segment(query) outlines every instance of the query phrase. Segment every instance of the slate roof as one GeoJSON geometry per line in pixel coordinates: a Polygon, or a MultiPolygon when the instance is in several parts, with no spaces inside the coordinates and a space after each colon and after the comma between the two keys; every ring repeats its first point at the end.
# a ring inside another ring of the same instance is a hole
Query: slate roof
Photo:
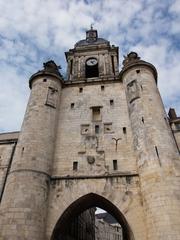
{"type": "Polygon", "coordinates": [[[109,41],[108,41],[103,38],[97,38],[97,40],[90,42],[92,41],[88,41],[85,39],[78,41],[75,45],[75,47],[87,46],[92,45],[106,44],[109,45],[109,41]]]}
{"type": "Polygon", "coordinates": [[[106,213],[102,213],[96,214],[96,218],[98,219],[102,219],[106,222],[110,224],[113,224],[118,223],[116,219],[111,215],[109,213],[105,212],[106,213]]]}

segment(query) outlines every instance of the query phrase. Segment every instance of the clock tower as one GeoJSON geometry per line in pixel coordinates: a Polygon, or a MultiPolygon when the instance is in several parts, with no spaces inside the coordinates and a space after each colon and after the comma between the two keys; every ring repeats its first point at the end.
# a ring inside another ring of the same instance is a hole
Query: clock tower
{"type": "Polygon", "coordinates": [[[86,39],[80,41],[75,44],[74,48],[65,53],[68,64],[68,71],[67,69],[68,80],[73,81],[81,81],[85,80],[87,81],[91,78],[102,80],[109,78],[113,79],[117,77],[119,72],[118,67],[118,48],[113,45],[111,47],[110,42],[102,38],[98,38],[97,30],[91,29],[86,32],[86,39]]]}
{"type": "MultiPolygon", "coordinates": [[[[0,240],[52,240],[75,239],[68,237],[71,221],[92,207],[98,207],[105,210],[115,217],[122,227],[123,240],[180,240],[180,163],[178,147],[179,141],[176,137],[180,130],[173,136],[157,86],[157,71],[153,65],[143,60],[134,52],[128,53],[123,62],[123,66],[119,73],[118,48],[103,38],[99,38],[97,30],[92,28],[86,32],[86,38],[77,42],[72,49],[65,53],[67,62],[67,79],[63,79],[58,67],[54,61],[49,61],[44,64],[44,68],[31,76],[29,82],[31,93],[21,130],[12,151],[9,145],[12,141],[12,135],[7,142],[7,136],[0,136],[0,186],[1,194],[0,217],[0,240]]],[[[171,124],[179,124],[179,119],[171,110],[171,124]]],[[[87,239],[82,232],[78,233],[79,239],[87,239]]],[[[77,232],[77,228],[71,231],[77,232]]],[[[88,232],[87,226],[84,231],[88,232]]]]}

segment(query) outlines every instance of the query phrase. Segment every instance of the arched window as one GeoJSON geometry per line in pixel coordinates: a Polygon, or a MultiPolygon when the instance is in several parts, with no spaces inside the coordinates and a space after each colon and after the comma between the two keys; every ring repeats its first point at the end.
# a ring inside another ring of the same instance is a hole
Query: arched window
{"type": "Polygon", "coordinates": [[[86,62],[85,72],[86,78],[100,77],[99,76],[98,62],[96,58],[89,58],[86,62]]]}

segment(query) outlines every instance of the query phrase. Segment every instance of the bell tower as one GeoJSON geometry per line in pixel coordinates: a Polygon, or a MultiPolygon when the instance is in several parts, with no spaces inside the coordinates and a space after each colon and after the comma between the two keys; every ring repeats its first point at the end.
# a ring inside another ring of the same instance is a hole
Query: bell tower
{"type": "Polygon", "coordinates": [[[74,48],[65,53],[68,65],[67,73],[68,77],[68,80],[73,81],[82,81],[86,79],[87,81],[91,79],[97,80],[98,77],[101,80],[109,78],[113,79],[118,76],[118,48],[113,45],[111,47],[110,42],[102,38],[99,38],[97,30],[92,28],[86,32],[86,39],[81,40],[75,44],[74,48]]]}

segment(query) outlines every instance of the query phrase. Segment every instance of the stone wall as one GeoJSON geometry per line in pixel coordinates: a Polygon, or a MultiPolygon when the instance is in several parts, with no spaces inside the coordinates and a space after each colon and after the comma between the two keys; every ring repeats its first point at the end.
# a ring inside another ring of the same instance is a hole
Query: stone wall
{"type": "Polygon", "coordinates": [[[82,209],[87,204],[92,204],[92,202],[89,203],[89,195],[93,197],[93,204],[98,207],[104,209],[109,212],[114,216],[115,212],[122,222],[120,214],[123,214],[131,229],[134,235],[135,239],[146,240],[146,230],[144,214],[142,204],[142,197],[140,191],[140,187],[139,180],[138,176],[126,177],[127,176],[117,177],[105,177],[105,176],[101,178],[81,178],[79,179],[75,177],[70,179],[68,177],[63,179],[57,179],[52,180],[50,188],[49,197],[48,213],[47,222],[47,239],[50,239],[53,231],[56,227],[57,223],[65,211],[73,212],[71,205],[79,201],[79,199],[83,198],[82,202],[75,206],[76,209],[82,209]],[[103,199],[99,200],[98,196],[100,196],[103,199]],[[113,208],[117,209],[112,213],[113,208]]]}
{"type": "Polygon", "coordinates": [[[5,187],[7,175],[10,168],[11,162],[13,158],[14,152],[16,145],[17,140],[19,135],[19,132],[14,132],[10,133],[1,133],[0,136],[0,195],[2,200],[3,191],[5,187]]]}
{"type": "Polygon", "coordinates": [[[14,146],[13,142],[12,144],[0,144],[0,195],[2,194],[3,186],[4,188],[5,180],[6,176],[8,167],[10,161],[14,146]]]}
{"type": "Polygon", "coordinates": [[[53,170],[52,175],[56,176],[79,175],[97,175],[107,173],[129,172],[132,173],[136,172],[136,162],[132,144],[132,133],[129,120],[125,93],[121,82],[115,81],[114,82],[94,84],[92,83],[70,85],[64,88],[61,97],[61,103],[60,107],[54,158],[53,170]],[[99,107],[100,111],[100,120],[94,121],[93,118],[93,107],[99,107]],[[114,171],[113,164],[113,160],[117,160],[117,169],[114,171]],[[73,161],[78,163],[77,169],[73,170],[73,161]],[[99,133],[95,133],[95,126],[99,126],[99,133]],[[88,159],[92,156],[92,161],[88,159]],[[102,86],[104,87],[102,91],[102,86]]]}
{"type": "MultiPolygon", "coordinates": [[[[12,159],[13,144],[16,142],[11,141],[9,145],[0,145],[1,167],[0,178],[1,190],[11,159],[12,163],[8,176],[0,210],[0,239],[7,240],[58,240],[54,235],[59,233],[67,216],[71,217],[71,212],[78,213],[95,206],[102,208],[114,215],[123,228],[124,238],[128,240],[162,240],[167,239],[180,240],[180,220],[179,216],[180,206],[180,168],[179,153],[172,134],[157,86],[157,73],[154,66],[140,59],[136,53],[132,52],[125,57],[122,69],[118,77],[118,48],[110,45],[108,41],[97,37],[94,42],[81,41],[65,55],[69,65],[73,59],[73,72],[68,67],[68,81],[64,82],[56,64],[52,60],[44,64],[44,69],[33,75],[30,79],[31,93],[14,156],[12,159]],[[86,60],[96,57],[99,64],[99,76],[92,78],[84,78],[86,60]]],[[[177,133],[177,143],[179,138],[177,133]]]]}
{"type": "Polygon", "coordinates": [[[152,66],[137,66],[134,63],[134,66],[130,66],[129,69],[125,70],[123,77],[123,82],[126,87],[127,97],[128,94],[134,98],[127,98],[127,99],[134,141],[134,145],[137,155],[137,163],[141,186],[141,190],[143,198],[143,205],[146,218],[148,239],[162,239],[166,238],[173,239],[174,235],[174,231],[172,231],[172,224],[176,232],[176,236],[180,236],[179,228],[180,220],[174,209],[180,209],[179,192],[180,187],[178,175],[180,171],[179,158],[179,153],[174,141],[170,127],[167,121],[167,119],[163,104],[157,87],[152,66]],[[131,86],[134,81],[136,82],[136,87],[131,86]],[[136,92],[136,97],[133,96],[136,92]],[[132,88],[130,92],[129,87],[132,88]],[[169,223],[167,219],[171,220],[169,223]],[[172,190],[172,185],[174,186],[172,190]]]}

